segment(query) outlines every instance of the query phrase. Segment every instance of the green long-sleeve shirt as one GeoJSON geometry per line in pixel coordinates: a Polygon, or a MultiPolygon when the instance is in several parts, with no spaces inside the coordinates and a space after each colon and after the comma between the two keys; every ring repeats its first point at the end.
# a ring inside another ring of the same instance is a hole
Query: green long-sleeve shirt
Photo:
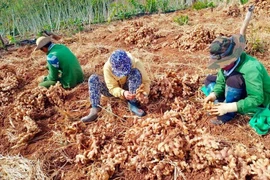
{"type": "MultiPolygon", "coordinates": [[[[261,62],[260,62],[255,58],[243,52],[240,58],[240,62],[234,71],[241,73],[244,79],[246,87],[247,97],[238,101],[237,104],[238,112],[243,113],[255,112],[258,106],[262,105],[267,106],[270,102],[270,78],[268,73],[266,69],[261,62]]],[[[213,90],[218,98],[224,96],[225,90],[226,82],[224,74],[224,70],[220,69],[218,73],[216,84],[213,90]]]]}
{"type": "Polygon", "coordinates": [[[60,81],[60,82],[64,88],[71,88],[82,82],[83,82],[84,77],[83,72],[80,65],[78,60],[75,55],[71,52],[69,48],[68,49],[65,45],[59,44],[53,44],[49,47],[49,51],[47,54],[47,62],[49,70],[49,73],[46,79],[52,81],[60,81]]]}

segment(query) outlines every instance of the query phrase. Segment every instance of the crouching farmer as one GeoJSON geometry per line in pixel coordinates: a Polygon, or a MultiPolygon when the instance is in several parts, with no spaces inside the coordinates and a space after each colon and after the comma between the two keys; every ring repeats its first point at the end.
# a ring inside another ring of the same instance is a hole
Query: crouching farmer
{"type": "Polygon", "coordinates": [[[230,37],[217,37],[212,43],[210,47],[210,63],[209,68],[214,69],[221,68],[216,76],[211,75],[206,78],[205,86],[212,92],[205,98],[204,103],[218,101],[210,111],[210,114],[217,116],[217,119],[213,120],[212,123],[217,124],[222,124],[227,122],[234,118],[237,112],[242,113],[242,114],[255,112],[259,106],[266,107],[270,102],[270,78],[268,72],[261,62],[260,62],[255,58],[245,53],[244,50],[246,45],[244,36],[240,34],[241,35],[233,35],[230,37]]]}
{"type": "Polygon", "coordinates": [[[83,72],[80,65],[78,60],[74,54],[65,45],[52,43],[50,37],[39,37],[36,42],[37,46],[34,51],[39,50],[40,50],[47,54],[47,65],[49,72],[48,74],[39,85],[48,88],[53,85],[55,85],[58,80],[64,88],[72,88],[76,86],[78,84],[83,82],[84,78],[83,72]]]}
{"type": "Polygon", "coordinates": [[[101,94],[108,97],[117,97],[126,100],[128,103],[129,108],[135,115],[139,116],[143,116],[146,114],[143,110],[139,108],[139,104],[135,98],[136,94],[136,90],[140,87],[141,84],[144,84],[144,90],[146,95],[148,95],[150,91],[150,80],[145,70],[143,63],[139,60],[135,58],[129,53],[122,50],[117,50],[112,53],[110,57],[103,67],[103,72],[104,78],[95,74],[91,75],[88,80],[89,88],[90,101],[92,105],[89,115],[82,118],[81,121],[86,122],[94,121],[98,116],[98,112],[101,110],[99,106],[100,102],[101,94]]]}

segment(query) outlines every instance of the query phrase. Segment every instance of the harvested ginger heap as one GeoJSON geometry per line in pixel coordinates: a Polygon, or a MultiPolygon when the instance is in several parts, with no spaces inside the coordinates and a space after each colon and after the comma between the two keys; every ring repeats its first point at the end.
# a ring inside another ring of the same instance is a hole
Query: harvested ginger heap
{"type": "Polygon", "coordinates": [[[212,109],[214,105],[214,102],[207,102],[206,105],[205,103],[203,108],[207,111],[208,111],[212,109]]]}

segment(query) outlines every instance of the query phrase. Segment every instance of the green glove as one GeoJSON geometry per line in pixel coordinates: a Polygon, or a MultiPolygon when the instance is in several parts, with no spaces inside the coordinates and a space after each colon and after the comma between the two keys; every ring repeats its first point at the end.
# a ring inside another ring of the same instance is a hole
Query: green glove
{"type": "Polygon", "coordinates": [[[253,117],[250,121],[249,123],[252,128],[260,135],[264,135],[267,134],[270,128],[270,111],[268,105],[266,108],[262,109],[259,110],[253,117]]]}
{"type": "Polygon", "coordinates": [[[52,81],[46,80],[48,81],[44,81],[38,84],[40,85],[38,86],[42,86],[48,88],[51,86],[55,85],[56,83],[56,81],[52,81]]]}
{"type": "Polygon", "coordinates": [[[264,131],[268,131],[269,127],[269,125],[267,123],[267,117],[263,116],[260,116],[258,120],[257,118],[257,126],[260,130],[264,131]]]}

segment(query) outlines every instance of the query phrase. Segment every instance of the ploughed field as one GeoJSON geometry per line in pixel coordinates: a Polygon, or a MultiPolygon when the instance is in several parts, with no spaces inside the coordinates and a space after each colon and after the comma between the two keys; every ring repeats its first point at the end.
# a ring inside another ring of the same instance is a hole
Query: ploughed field
{"type": "MultiPolygon", "coordinates": [[[[37,179],[47,178],[52,179],[176,179],[270,179],[270,135],[260,136],[248,125],[250,117],[239,115],[232,121],[224,125],[216,126],[210,123],[211,117],[207,115],[203,106],[204,96],[200,89],[207,74],[217,72],[206,69],[209,56],[208,47],[211,42],[218,34],[229,35],[238,33],[249,4],[242,6],[220,6],[213,9],[196,10],[185,10],[167,14],[157,14],[121,21],[116,21],[108,24],[92,25],[85,31],[69,37],[64,37],[54,43],[64,43],[77,55],[85,74],[85,81],[73,89],[65,91],[59,84],[49,89],[37,87],[40,77],[47,74],[45,55],[41,52],[33,52],[34,46],[13,47],[6,51],[0,50],[0,115],[1,121],[0,142],[0,179],[26,179],[30,177],[37,179]],[[87,124],[80,122],[80,118],[88,114],[91,106],[89,99],[87,79],[93,73],[102,74],[102,67],[112,52],[120,48],[128,51],[143,61],[152,81],[151,90],[148,102],[144,101],[143,108],[149,113],[144,118],[138,118],[129,112],[126,103],[118,99],[104,97],[101,104],[103,108],[97,121],[87,124]],[[189,20],[188,24],[181,26],[174,22],[174,18],[182,15],[188,15],[189,20]]],[[[269,62],[270,52],[270,1],[256,1],[255,11],[247,32],[247,51],[256,57],[270,70],[269,62]]]]}

